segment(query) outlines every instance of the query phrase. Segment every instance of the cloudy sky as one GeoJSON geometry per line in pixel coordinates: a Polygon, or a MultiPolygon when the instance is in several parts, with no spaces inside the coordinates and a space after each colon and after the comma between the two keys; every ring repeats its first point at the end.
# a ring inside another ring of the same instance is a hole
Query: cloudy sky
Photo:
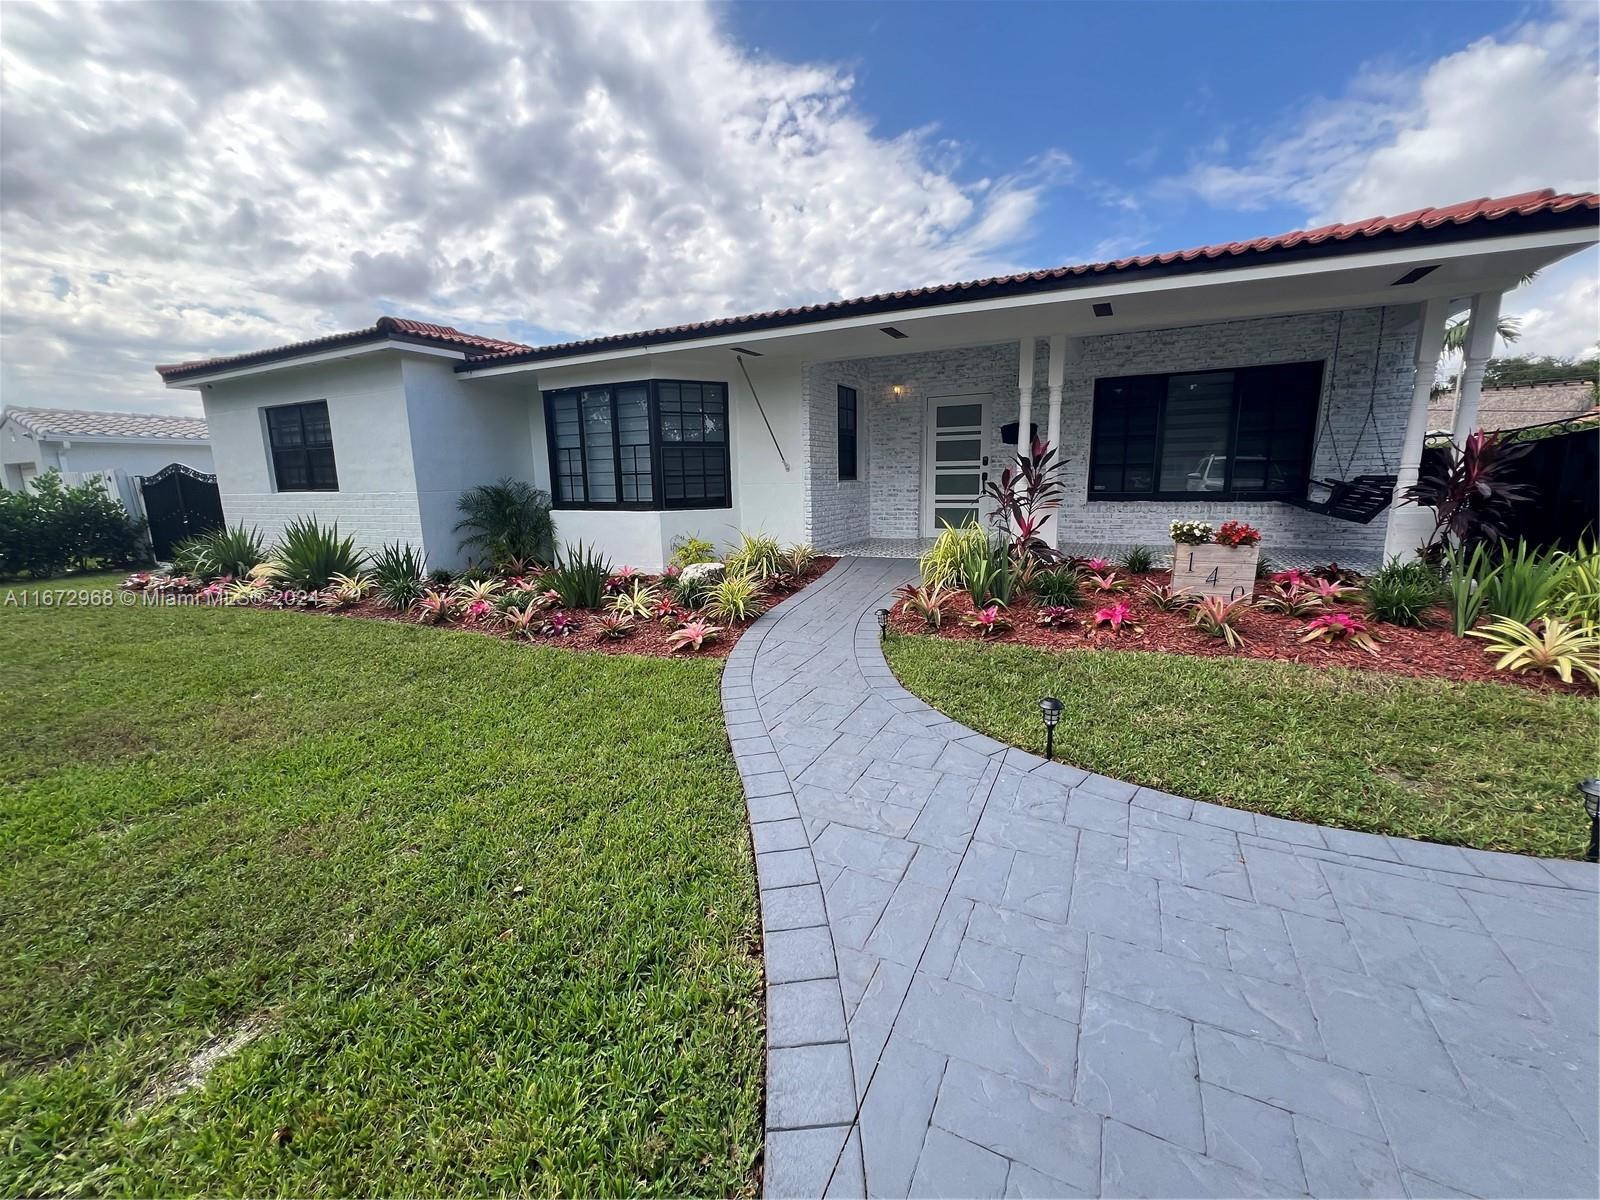
{"type": "MultiPolygon", "coordinates": [[[[1354,6],[1314,5],[718,5],[44,4],[10,2],[0,21],[0,402],[190,412],[193,394],[160,389],[151,364],[255,348],[370,324],[383,311],[536,342],[1240,237],[1540,186],[1595,189],[1600,143],[1594,6],[1386,4],[1381,28],[1354,6]]],[[[1525,323],[1519,351],[1580,354],[1600,335],[1596,253],[1590,252],[1542,276],[1507,302],[1525,323]]]]}

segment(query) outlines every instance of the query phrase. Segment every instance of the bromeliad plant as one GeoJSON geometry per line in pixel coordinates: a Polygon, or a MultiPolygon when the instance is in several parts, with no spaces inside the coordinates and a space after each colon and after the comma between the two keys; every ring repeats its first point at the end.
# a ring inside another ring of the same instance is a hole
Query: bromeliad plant
{"type": "Polygon", "coordinates": [[[1322,612],[1326,607],[1326,602],[1316,590],[1298,581],[1279,584],[1272,584],[1254,601],[1255,605],[1265,611],[1278,613],[1297,618],[1306,618],[1322,612]]]}
{"type": "Polygon", "coordinates": [[[503,585],[498,579],[484,579],[459,584],[454,588],[454,593],[462,609],[466,610],[480,604],[492,607],[496,597],[502,591],[503,585]]]}
{"type": "Polygon", "coordinates": [[[1003,614],[999,605],[993,604],[963,616],[963,624],[977,631],[980,637],[985,638],[993,637],[1011,628],[1011,621],[1003,614]]]}
{"type": "Polygon", "coordinates": [[[1185,588],[1174,589],[1170,584],[1147,583],[1143,590],[1143,596],[1160,612],[1173,612],[1181,610],[1197,602],[1199,596],[1185,588]]]}
{"type": "Polygon", "coordinates": [[[1348,644],[1357,646],[1376,656],[1380,653],[1376,642],[1363,621],[1347,612],[1333,612],[1315,618],[1302,630],[1301,642],[1323,641],[1332,644],[1348,644]]]}
{"type": "Polygon", "coordinates": [[[655,607],[661,598],[661,593],[643,580],[635,580],[630,587],[620,592],[611,599],[609,607],[611,612],[626,619],[645,620],[651,619],[654,614],[655,607]]]}
{"type": "Polygon", "coordinates": [[[922,585],[908,584],[899,589],[899,606],[902,612],[920,619],[927,628],[936,630],[941,628],[944,614],[943,607],[951,597],[951,590],[941,585],[922,585]]]}
{"type": "Polygon", "coordinates": [[[580,618],[576,614],[557,609],[549,615],[540,630],[541,635],[548,637],[565,637],[574,634],[581,626],[580,618]]]}
{"type": "Polygon", "coordinates": [[[1120,632],[1125,624],[1137,629],[1132,620],[1132,609],[1126,602],[1120,601],[1112,605],[1098,609],[1094,614],[1093,619],[1095,628],[1108,627],[1113,634],[1120,632]]]}
{"type": "Polygon", "coordinates": [[[429,589],[415,602],[413,609],[416,620],[420,623],[435,624],[446,622],[456,615],[458,604],[456,597],[448,591],[429,589]]]}
{"type": "Polygon", "coordinates": [[[1199,631],[1209,637],[1223,640],[1229,648],[1240,649],[1247,643],[1237,626],[1238,621],[1251,606],[1251,599],[1243,597],[1230,602],[1218,597],[1205,597],[1191,610],[1191,621],[1199,631]]]}
{"type": "Polygon", "coordinates": [[[500,620],[502,624],[512,636],[530,640],[538,634],[544,622],[544,610],[535,602],[530,601],[522,605],[506,608],[500,614],[500,620]]]}
{"type": "Polygon", "coordinates": [[[1060,605],[1050,605],[1040,609],[1036,616],[1036,624],[1042,627],[1053,628],[1064,628],[1076,622],[1076,613],[1073,608],[1060,605]]]}
{"type": "Polygon", "coordinates": [[[602,636],[609,640],[621,640],[632,634],[636,628],[636,622],[631,618],[618,612],[612,611],[601,616],[598,623],[602,636]]]}
{"type": "Polygon", "coordinates": [[[1483,639],[1487,644],[1484,652],[1500,656],[1495,663],[1496,669],[1519,673],[1531,670],[1552,673],[1565,683],[1571,683],[1576,673],[1600,687],[1600,629],[1569,624],[1558,617],[1547,617],[1540,622],[1537,630],[1527,624],[1506,618],[1494,620],[1481,629],[1469,630],[1467,636],[1483,639]]]}
{"type": "Polygon", "coordinates": [[[1442,456],[1426,456],[1418,481],[1404,492],[1404,501],[1434,509],[1435,523],[1426,548],[1436,556],[1448,540],[1460,546],[1480,541],[1498,542],[1505,538],[1515,506],[1533,497],[1533,489],[1512,479],[1512,468],[1532,447],[1533,443],[1511,443],[1480,429],[1468,436],[1460,448],[1451,443],[1442,456]]]}
{"type": "Polygon", "coordinates": [[[684,623],[669,634],[667,640],[672,651],[699,651],[705,643],[716,640],[722,631],[722,627],[697,619],[684,623]]]}
{"type": "Polygon", "coordinates": [[[1113,572],[1091,574],[1088,578],[1087,582],[1094,591],[1102,595],[1126,591],[1126,583],[1113,572]]]}

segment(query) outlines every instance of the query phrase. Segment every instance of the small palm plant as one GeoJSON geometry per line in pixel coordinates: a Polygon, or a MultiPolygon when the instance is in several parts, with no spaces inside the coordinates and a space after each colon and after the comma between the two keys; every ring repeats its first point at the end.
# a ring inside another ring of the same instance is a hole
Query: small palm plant
{"type": "Polygon", "coordinates": [[[453,530],[464,535],[459,542],[461,549],[475,551],[485,560],[499,568],[515,566],[525,569],[530,562],[549,563],[553,554],[555,533],[549,494],[523,481],[505,478],[469,489],[458,498],[457,507],[462,515],[453,530]]]}

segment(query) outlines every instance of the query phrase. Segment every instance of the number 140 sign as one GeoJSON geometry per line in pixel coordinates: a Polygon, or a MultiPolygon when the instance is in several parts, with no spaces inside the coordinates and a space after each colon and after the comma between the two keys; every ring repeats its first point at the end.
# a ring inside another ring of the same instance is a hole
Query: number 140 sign
{"type": "Polygon", "coordinates": [[[1234,600],[1251,594],[1254,586],[1256,568],[1259,557],[1259,545],[1233,547],[1215,544],[1187,545],[1174,543],[1172,586],[1174,591],[1184,589],[1196,595],[1234,600]]]}

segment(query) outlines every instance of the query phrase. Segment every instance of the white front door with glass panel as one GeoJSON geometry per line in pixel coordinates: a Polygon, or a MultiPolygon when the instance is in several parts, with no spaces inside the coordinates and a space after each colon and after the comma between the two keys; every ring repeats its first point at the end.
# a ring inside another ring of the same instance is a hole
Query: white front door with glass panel
{"type": "Polygon", "coordinates": [[[989,471],[988,426],[989,393],[929,397],[926,416],[921,525],[923,536],[936,536],[947,524],[953,527],[975,521],[981,523],[986,519],[988,508],[981,495],[989,471]]]}

